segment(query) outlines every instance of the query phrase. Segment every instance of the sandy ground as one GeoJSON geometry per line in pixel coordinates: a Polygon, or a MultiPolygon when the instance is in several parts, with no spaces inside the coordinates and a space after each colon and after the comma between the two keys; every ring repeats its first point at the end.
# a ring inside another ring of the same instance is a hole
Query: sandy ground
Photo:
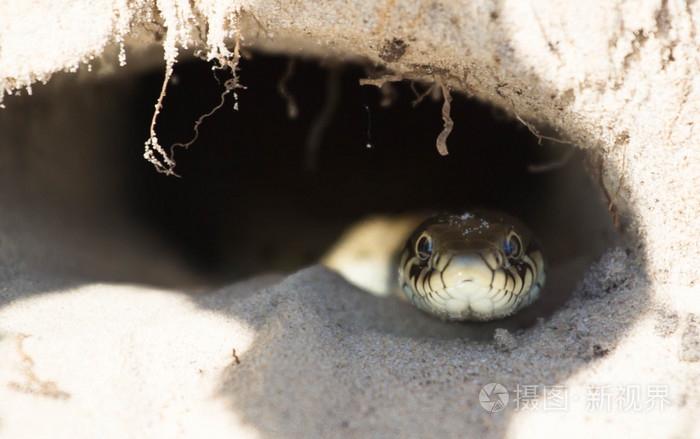
{"type": "Polygon", "coordinates": [[[700,303],[691,289],[665,290],[666,303],[649,303],[655,287],[641,280],[638,268],[628,266],[624,250],[610,251],[590,272],[572,300],[549,318],[522,332],[497,328],[504,325],[455,325],[435,321],[395,298],[377,298],[355,288],[319,265],[287,277],[263,276],[216,290],[196,293],[124,284],[97,284],[72,280],[55,289],[55,279],[20,273],[3,286],[1,321],[0,414],[3,437],[120,437],[148,435],[154,437],[303,437],[324,435],[424,437],[430,435],[457,436],[582,437],[614,431],[641,436],[690,437],[699,435],[694,418],[699,402],[696,394],[700,303]],[[479,403],[480,392],[489,382],[506,386],[510,399],[504,409],[493,413],[479,403]]]}

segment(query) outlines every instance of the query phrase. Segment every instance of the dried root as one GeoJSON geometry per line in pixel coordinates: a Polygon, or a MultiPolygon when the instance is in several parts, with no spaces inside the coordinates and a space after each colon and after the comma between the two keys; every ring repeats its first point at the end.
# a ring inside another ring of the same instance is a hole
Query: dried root
{"type": "Polygon", "coordinates": [[[448,88],[439,77],[437,81],[442,90],[443,98],[442,114],[443,122],[443,129],[436,139],[436,146],[440,155],[444,156],[449,154],[447,147],[446,140],[453,129],[454,123],[450,116],[451,104],[452,98],[448,88]]]}

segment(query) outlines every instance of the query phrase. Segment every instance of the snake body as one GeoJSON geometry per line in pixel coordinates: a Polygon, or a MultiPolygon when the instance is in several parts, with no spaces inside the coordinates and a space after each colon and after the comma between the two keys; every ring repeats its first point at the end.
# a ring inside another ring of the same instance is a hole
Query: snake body
{"type": "Polygon", "coordinates": [[[417,227],[408,239],[401,253],[398,271],[399,285],[407,298],[417,307],[444,320],[481,321],[503,318],[514,313],[533,302],[540,294],[546,278],[544,257],[538,244],[529,230],[518,220],[501,213],[489,211],[475,211],[461,215],[438,215],[430,218],[417,227]]]}

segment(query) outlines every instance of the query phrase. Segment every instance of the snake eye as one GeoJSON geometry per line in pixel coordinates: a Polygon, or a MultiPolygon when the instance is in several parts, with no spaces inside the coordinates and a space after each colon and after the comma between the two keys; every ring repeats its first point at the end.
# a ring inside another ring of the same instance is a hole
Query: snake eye
{"type": "Polygon", "coordinates": [[[503,251],[507,258],[516,258],[520,256],[522,249],[522,243],[519,237],[512,231],[505,239],[503,243],[503,251]]]}
{"type": "Polygon", "coordinates": [[[431,255],[433,248],[432,240],[430,236],[424,233],[418,239],[416,243],[415,250],[416,254],[420,260],[427,260],[431,255]]]}

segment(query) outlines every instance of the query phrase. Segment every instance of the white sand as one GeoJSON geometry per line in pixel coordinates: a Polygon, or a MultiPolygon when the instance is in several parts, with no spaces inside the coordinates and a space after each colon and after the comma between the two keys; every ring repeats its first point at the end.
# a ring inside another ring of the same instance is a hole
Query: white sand
{"type": "MultiPolygon", "coordinates": [[[[205,435],[211,437],[304,437],[333,434],[423,437],[434,434],[443,436],[476,435],[560,436],[589,437],[592,432],[618,431],[636,436],[687,437],[697,433],[697,364],[684,357],[684,349],[693,349],[697,361],[697,322],[692,324],[688,312],[700,313],[700,302],[692,290],[674,289],[664,311],[649,311],[641,317],[636,313],[659,306],[642,302],[630,307],[631,299],[647,296],[648,290],[620,271],[613,280],[625,288],[613,288],[600,299],[576,299],[542,325],[505,343],[502,335],[494,342],[469,340],[475,335],[469,326],[443,324],[423,315],[396,299],[378,299],[351,287],[322,267],[312,267],[277,283],[274,278],[253,280],[216,291],[196,295],[127,285],[88,284],[26,296],[22,293],[0,311],[1,332],[0,403],[3,437],[109,437],[205,435]],[[565,386],[569,396],[568,409],[558,413],[538,402],[538,409],[515,410],[514,401],[500,413],[488,413],[477,402],[480,388],[490,382],[501,383],[513,392],[527,386],[565,386]],[[619,408],[616,398],[595,408],[587,386],[606,386],[614,394],[619,386],[640,388],[639,408],[619,408]],[[667,402],[648,410],[655,387],[667,402]],[[694,348],[686,339],[694,326],[694,348]],[[549,426],[546,431],[533,427],[543,422],[549,426]]],[[[610,280],[592,276],[585,287],[600,291],[610,280]]],[[[606,270],[621,263],[623,252],[609,254],[606,270]]],[[[22,287],[14,284],[2,293],[7,297],[22,287]]]]}

